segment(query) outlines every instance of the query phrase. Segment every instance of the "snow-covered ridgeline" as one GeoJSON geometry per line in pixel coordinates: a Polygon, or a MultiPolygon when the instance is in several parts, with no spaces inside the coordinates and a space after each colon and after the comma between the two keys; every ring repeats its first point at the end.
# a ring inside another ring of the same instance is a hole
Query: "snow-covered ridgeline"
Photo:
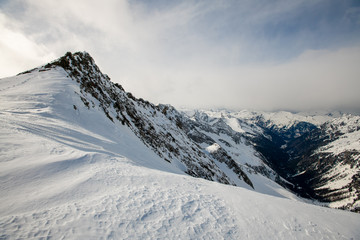
{"type": "MultiPolygon", "coordinates": [[[[0,80],[0,132],[0,141],[1,147],[0,166],[0,239],[39,239],[44,238],[65,239],[133,239],[156,238],[179,239],[190,238],[263,239],[267,238],[286,239],[326,238],[331,239],[342,239],[359,238],[359,215],[347,212],[323,208],[287,199],[262,194],[243,188],[228,186],[187,176],[178,167],[163,160],[142,142],[129,127],[116,121],[112,122],[103,112],[102,107],[88,108],[80,97],[80,90],[77,82],[69,78],[67,73],[60,68],[54,68],[41,72],[37,71],[11,78],[0,80]]],[[[96,107],[101,103],[92,98],[96,107]]]]}
{"type": "MultiPolygon", "coordinates": [[[[107,108],[109,117],[104,113],[103,104],[87,92],[82,92],[78,82],[60,67],[44,68],[14,77],[0,80],[0,221],[0,239],[120,239],[152,239],[156,238],[169,239],[319,239],[360,239],[359,224],[360,220],[359,215],[343,211],[324,208],[303,203],[284,189],[265,178],[258,178],[254,186],[267,186],[267,194],[262,194],[252,190],[247,186],[235,187],[188,176],[175,161],[168,163],[141,140],[131,127],[133,123],[126,124],[115,120],[118,109],[111,107],[107,108]]],[[[137,108],[140,112],[151,116],[152,112],[137,108]]],[[[172,124],[168,117],[161,118],[167,124],[172,124]]],[[[224,135],[217,135],[219,139],[227,140],[224,135]]],[[[128,118],[127,112],[121,112],[128,118]]]]}

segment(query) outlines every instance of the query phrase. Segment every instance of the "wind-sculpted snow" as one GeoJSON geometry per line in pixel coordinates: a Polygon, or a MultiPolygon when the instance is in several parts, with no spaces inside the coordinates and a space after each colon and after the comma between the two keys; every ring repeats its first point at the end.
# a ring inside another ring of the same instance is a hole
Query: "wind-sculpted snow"
{"type": "Polygon", "coordinates": [[[226,206],[224,200],[214,196],[202,190],[204,184],[181,177],[164,174],[126,164],[122,160],[109,159],[109,161],[97,162],[93,163],[97,172],[84,183],[78,186],[79,190],[85,189],[86,198],[53,206],[49,209],[42,208],[34,211],[1,219],[3,232],[3,237],[15,238],[48,237],[59,239],[64,237],[68,239],[91,239],[95,238],[126,239],[181,238],[235,238],[240,237],[235,217],[226,206]]]}

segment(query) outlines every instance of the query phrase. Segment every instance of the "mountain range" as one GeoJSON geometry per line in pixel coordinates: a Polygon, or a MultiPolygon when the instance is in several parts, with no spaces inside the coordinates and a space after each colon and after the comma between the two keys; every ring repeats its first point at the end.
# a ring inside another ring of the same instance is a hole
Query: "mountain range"
{"type": "MultiPolygon", "coordinates": [[[[300,196],[317,201],[330,207],[346,209],[359,212],[359,201],[360,197],[359,180],[360,127],[359,116],[338,112],[324,113],[258,112],[245,110],[240,112],[224,111],[197,111],[188,115],[198,122],[205,122],[213,127],[223,122],[225,127],[236,132],[235,134],[227,133],[235,140],[237,135],[242,136],[248,144],[254,148],[258,157],[277,174],[271,179],[300,196]]],[[[231,148],[234,144],[219,139],[218,143],[223,147],[231,148]]],[[[261,175],[269,177],[269,173],[260,170],[261,175]]],[[[244,164],[251,167],[251,163],[245,162],[244,164]]]]}
{"type": "Polygon", "coordinates": [[[300,238],[360,238],[359,214],[329,208],[340,208],[356,212],[360,211],[359,192],[360,116],[338,112],[308,113],[212,110],[180,110],[165,104],[156,105],[125,91],[120,84],[112,82],[108,76],[102,73],[90,55],[85,52],[70,53],[43,66],[0,80],[1,151],[0,160],[1,199],[0,214],[0,239],[37,238],[105,238],[109,239],[170,238],[247,238],[254,239],[275,238],[279,239],[300,238]]]}

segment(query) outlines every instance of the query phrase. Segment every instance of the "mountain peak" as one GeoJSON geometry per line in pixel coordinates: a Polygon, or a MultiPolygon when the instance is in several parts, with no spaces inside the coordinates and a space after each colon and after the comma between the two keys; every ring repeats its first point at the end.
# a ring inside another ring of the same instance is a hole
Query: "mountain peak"
{"type": "Polygon", "coordinates": [[[91,66],[95,65],[95,62],[88,52],[76,52],[74,53],[68,52],[63,56],[59,58],[59,59],[52,62],[45,66],[50,66],[55,64],[56,65],[60,66],[67,70],[70,70],[72,66],[91,66]]]}
{"type": "Polygon", "coordinates": [[[80,78],[78,77],[88,76],[92,76],[97,75],[105,78],[106,79],[110,80],[110,78],[106,75],[101,73],[100,69],[99,68],[96,64],[94,60],[89,53],[84,51],[85,52],[76,52],[74,53],[68,52],[63,56],[56,60],[50,63],[46,64],[43,68],[50,68],[58,66],[63,68],[64,70],[68,72],[71,77],[80,78]]]}
{"type": "Polygon", "coordinates": [[[35,74],[45,72],[43,76],[45,79],[50,76],[52,71],[60,73],[63,77],[61,81],[66,82],[70,79],[78,84],[74,84],[75,94],[75,98],[79,97],[84,105],[79,106],[79,101],[75,104],[71,104],[74,110],[81,114],[88,110],[99,113],[103,112],[108,119],[117,127],[119,123],[130,128],[133,133],[149,148],[151,149],[168,164],[176,166],[176,168],[189,175],[226,184],[242,186],[249,188],[255,188],[244,171],[245,167],[237,163],[231,158],[224,153],[212,156],[208,154],[188,136],[185,130],[190,130],[192,123],[186,121],[178,111],[170,105],[155,105],[141,98],[137,99],[130,93],[125,92],[123,88],[118,84],[112,82],[108,76],[102,73],[91,56],[85,52],[80,52],[72,53],[68,52],[62,57],[39,68],[29,71],[35,74]],[[223,162],[233,174],[228,176],[224,170],[223,162]]]}

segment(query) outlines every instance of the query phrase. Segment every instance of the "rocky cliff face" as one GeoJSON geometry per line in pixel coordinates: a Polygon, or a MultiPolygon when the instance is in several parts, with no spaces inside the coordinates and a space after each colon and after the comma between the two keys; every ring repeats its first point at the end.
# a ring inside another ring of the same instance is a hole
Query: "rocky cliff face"
{"type": "Polygon", "coordinates": [[[91,108],[98,108],[113,122],[118,121],[127,126],[150,148],[166,161],[177,166],[189,175],[226,184],[236,185],[235,181],[225,174],[222,165],[220,168],[219,163],[225,162],[227,167],[236,174],[237,179],[245,183],[249,186],[253,187],[251,181],[243,170],[241,166],[234,162],[230,163],[226,155],[222,156],[215,154],[208,154],[201,149],[185,132],[187,120],[183,119],[183,116],[170,106],[163,105],[157,106],[140,98],[136,98],[130,93],[125,92],[121,85],[112,83],[109,77],[101,72],[89,54],[85,52],[69,53],[57,60],[42,67],[39,71],[45,71],[50,68],[61,67],[69,74],[69,77],[78,82],[80,86],[80,92],[79,96],[86,107],[91,108]]]}

